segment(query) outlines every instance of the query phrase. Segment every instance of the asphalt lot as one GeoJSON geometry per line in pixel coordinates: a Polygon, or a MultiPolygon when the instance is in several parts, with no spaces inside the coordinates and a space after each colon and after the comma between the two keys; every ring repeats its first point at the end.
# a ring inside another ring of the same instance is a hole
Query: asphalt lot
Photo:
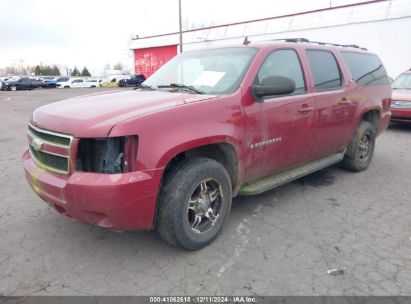
{"type": "Polygon", "coordinates": [[[79,89],[0,92],[0,161],[2,173],[0,179],[0,295],[284,295],[411,295],[411,126],[392,126],[378,138],[374,159],[368,171],[355,174],[331,167],[259,196],[235,198],[230,218],[222,234],[213,244],[197,252],[188,252],[170,247],[154,232],[139,232],[117,233],[100,228],[81,224],[61,216],[33,193],[24,179],[20,158],[26,146],[25,128],[31,113],[36,107],[50,102],[97,91],[102,89],[79,89]],[[330,276],[325,271],[338,266],[346,272],[341,276],[330,276]]]}

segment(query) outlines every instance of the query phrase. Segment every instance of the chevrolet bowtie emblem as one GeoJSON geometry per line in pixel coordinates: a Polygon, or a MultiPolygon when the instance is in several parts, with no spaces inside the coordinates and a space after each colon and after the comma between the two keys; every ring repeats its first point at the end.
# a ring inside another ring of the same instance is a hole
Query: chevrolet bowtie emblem
{"type": "Polygon", "coordinates": [[[42,147],[43,143],[43,141],[41,139],[37,138],[33,138],[32,142],[31,143],[32,147],[37,151],[40,151],[42,147]]]}

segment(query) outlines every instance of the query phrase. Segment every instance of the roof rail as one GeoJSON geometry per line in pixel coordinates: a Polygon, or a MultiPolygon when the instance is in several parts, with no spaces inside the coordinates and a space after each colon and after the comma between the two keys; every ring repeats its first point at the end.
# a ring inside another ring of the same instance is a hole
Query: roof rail
{"type": "Polygon", "coordinates": [[[356,48],[364,50],[368,50],[365,48],[359,47],[358,45],[352,44],[340,44],[324,42],[314,41],[310,41],[309,39],[303,38],[285,38],[281,39],[274,39],[269,41],[281,41],[299,43],[312,43],[322,45],[329,45],[343,47],[347,47],[356,48]]]}

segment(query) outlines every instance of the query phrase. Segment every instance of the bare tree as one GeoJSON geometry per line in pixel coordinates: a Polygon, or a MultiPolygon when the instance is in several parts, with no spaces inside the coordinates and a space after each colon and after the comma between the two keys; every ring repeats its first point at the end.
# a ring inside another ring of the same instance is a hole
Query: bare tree
{"type": "Polygon", "coordinates": [[[120,62],[119,62],[115,64],[114,63],[113,68],[115,70],[123,70],[124,67],[122,63],[120,62]]]}

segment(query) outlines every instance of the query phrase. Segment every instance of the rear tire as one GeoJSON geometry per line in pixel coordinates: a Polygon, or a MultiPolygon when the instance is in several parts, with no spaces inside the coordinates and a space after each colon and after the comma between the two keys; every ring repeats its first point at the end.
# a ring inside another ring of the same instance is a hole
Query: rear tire
{"type": "Polygon", "coordinates": [[[343,160],[341,164],[344,169],[354,172],[359,172],[363,171],[367,169],[372,159],[374,152],[375,147],[376,131],[374,127],[370,122],[366,121],[362,121],[355,134],[349,144],[343,160]]]}
{"type": "Polygon", "coordinates": [[[211,159],[206,158],[184,159],[167,172],[160,193],[156,227],[161,237],[171,245],[189,250],[197,250],[209,244],[216,239],[222,229],[230,211],[232,198],[231,185],[230,177],[224,167],[219,163],[211,159]]]}

